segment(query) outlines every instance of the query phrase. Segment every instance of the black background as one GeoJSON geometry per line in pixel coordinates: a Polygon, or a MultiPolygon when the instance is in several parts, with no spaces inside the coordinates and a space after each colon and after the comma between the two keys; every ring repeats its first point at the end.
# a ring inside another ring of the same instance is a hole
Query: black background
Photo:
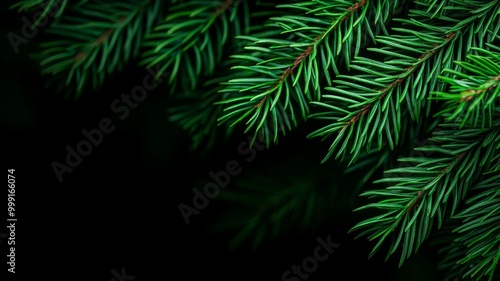
{"type": "MultiPolygon", "coordinates": [[[[371,259],[367,258],[373,244],[362,239],[357,240],[345,233],[360,219],[357,215],[332,216],[332,223],[315,232],[301,235],[294,234],[265,245],[254,254],[245,250],[229,251],[226,246],[229,235],[216,235],[206,231],[216,213],[230,211],[210,205],[186,225],[178,209],[179,203],[189,203],[193,196],[191,189],[198,183],[209,180],[208,172],[221,170],[232,159],[242,161],[236,149],[247,136],[237,135],[227,143],[218,144],[206,154],[189,150],[189,137],[180,129],[166,121],[165,108],[171,99],[162,87],[149,93],[147,98],[124,120],[120,120],[110,109],[111,102],[142,82],[145,72],[133,65],[96,92],[88,92],[78,101],[67,100],[50,88],[46,88],[38,66],[30,57],[43,37],[42,32],[19,47],[19,54],[15,53],[6,35],[11,32],[21,35],[23,14],[8,10],[8,3],[2,3],[1,76],[2,167],[15,169],[16,183],[16,209],[18,221],[16,231],[16,280],[37,280],[32,277],[50,280],[111,280],[113,268],[120,273],[124,266],[127,274],[136,276],[134,280],[195,280],[199,279],[232,280],[280,280],[283,272],[312,254],[318,237],[325,238],[329,235],[341,245],[307,280],[356,280],[375,279],[396,280],[442,280],[436,270],[436,254],[425,246],[417,255],[409,259],[401,269],[397,268],[397,256],[386,263],[383,251],[371,259]],[[103,118],[110,118],[116,127],[71,173],[64,174],[64,181],[60,184],[51,166],[54,161],[64,163],[66,145],[73,147],[84,138],[81,131],[95,129],[103,118]]],[[[307,163],[306,166],[319,165],[328,145],[305,140],[306,130],[298,130],[285,138],[280,144],[258,154],[256,160],[243,166],[242,178],[251,166],[286,158],[302,150],[317,154],[318,163],[307,163]]],[[[0,249],[3,260],[7,254],[7,241],[1,240],[0,249]]],[[[3,261],[2,274],[8,270],[3,261]]]]}

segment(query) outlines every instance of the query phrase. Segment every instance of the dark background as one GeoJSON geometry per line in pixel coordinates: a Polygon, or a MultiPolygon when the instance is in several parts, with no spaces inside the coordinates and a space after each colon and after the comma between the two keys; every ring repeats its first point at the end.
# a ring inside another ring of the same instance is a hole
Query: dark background
{"type": "MultiPolygon", "coordinates": [[[[280,280],[283,272],[312,254],[317,244],[316,238],[329,236],[342,245],[310,276],[309,280],[381,279],[390,280],[443,280],[436,272],[436,253],[425,246],[417,255],[408,260],[401,269],[397,268],[398,255],[385,264],[385,251],[371,259],[367,258],[374,244],[345,233],[362,217],[356,214],[332,214],[330,223],[312,233],[299,234],[293,233],[275,241],[266,243],[258,251],[251,253],[244,249],[229,251],[226,246],[231,234],[213,234],[206,231],[218,213],[232,212],[212,203],[197,216],[192,216],[190,225],[186,225],[178,209],[180,203],[190,203],[193,196],[192,189],[200,182],[209,182],[208,172],[221,170],[230,159],[241,160],[236,148],[247,136],[237,134],[226,143],[219,143],[207,153],[189,150],[189,136],[175,125],[166,121],[166,108],[171,99],[161,87],[154,91],[122,122],[110,109],[111,102],[142,82],[145,71],[132,65],[98,91],[85,93],[79,101],[68,100],[50,88],[44,88],[45,77],[41,77],[39,67],[29,56],[37,51],[37,44],[43,40],[43,30],[26,44],[21,44],[19,54],[15,53],[6,35],[10,32],[21,34],[23,14],[8,10],[9,3],[1,3],[2,35],[0,43],[1,75],[2,168],[16,168],[16,209],[18,220],[16,231],[16,280],[36,280],[26,278],[33,276],[50,280],[111,280],[113,268],[119,272],[125,266],[127,274],[136,276],[134,280],[208,279],[223,280],[280,280]],[[95,129],[102,118],[111,118],[117,129],[105,136],[102,143],[59,183],[51,165],[53,161],[64,163],[66,145],[73,147],[84,138],[81,131],[95,129]]],[[[313,154],[317,159],[316,163],[304,162],[304,170],[317,168],[329,144],[304,139],[310,129],[306,128],[287,135],[279,145],[258,153],[257,158],[243,167],[242,179],[250,170],[270,162],[313,154]]],[[[2,261],[7,254],[7,241],[2,240],[0,246],[2,261]]],[[[7,269],[3,261],[2,277],[7,269]]]]}

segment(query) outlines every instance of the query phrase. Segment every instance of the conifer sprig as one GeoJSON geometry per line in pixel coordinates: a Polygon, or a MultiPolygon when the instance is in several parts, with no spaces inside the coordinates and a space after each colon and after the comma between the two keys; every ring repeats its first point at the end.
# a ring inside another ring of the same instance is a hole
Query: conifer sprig
{"type": "MultiPolygon", "coordinates": [[[[439,77],[440,81],[449,85],[449,90],[446,92],[435,92],[430,99],[446,101],[442,111],[436,114],[449,113],[449,120],[462,119],[462,126],[469,125],[476,127],[486,128],[492,126],[494,111],[499,106],[500,87],[497,86],[500,84],[500,54],[482,49],[472,48],[479,54],[467,56],[470,61],[456,62],[463,69],[468,71],[466,73],[449,70],[443,72],[449,75],[439,77]]],[[[498,48],[493,45],[487,44],[493,48],[498,48]]]]}
{"type": "MultiPolygon", "coordinates": [[[[333,157],[341,161],[348,160],[347,169],[333,169],[341,174],[363,173],[348,191],[357,194],[379,172],[385,171],[384,177],[375,181],[375,185],[386,184],[385,188],[365,190],[362,194],[372,202],[355,210],[371,210],[378,213],[356,224],[350,231],[376,242],[370,257],[381,249],[384,242],[389,244],[386,260],[399,251],[399,266],[428,240],[440,243],[446,255],[441,265],[449,278],[500,280],[498,263],[500,256],[500,152],[500,49],[498,45],[500,25],[500,0],[420,0],[416,1],[362,0],[286,0],[282,1],[212,0],[130,0],[119,2],[108,0],[19,0],[10,7],[24,13],[37,11],[40,15],[31,28],[39,27],[47,14],[55,18],[43,31],[47,33],[38,56],[44,74],[77,98],[87,89],[96,89],[135,59],[141,67],[154,67],[170,74],[165,92],[178,94],[169,96],[168,118],[190,133],[194,148],[213,145],[219,129],[229,135],[238,124],[268,146],[306,121],[313,126],[323,122],[307,136],[332,140],[323,162],[333,157]],[[431,137],[414,147],[414,139],[436,129],[431,137]],[[431,237],[434,230],[442,237],[431,237]]],[[[258,247],[264,240],[309,224],[314,215],[337,203],[342,192],[335,179],[321,177],[331,173],[317,170],[309,175],[301,173],[301,163],[286,162],[300,178],[290,177],[290,168],[283,163],[283,174],[267,167],[265,176],[241,185],[241,190],[228,191],[220,196],[237,206],[221,224],[237,230],[231,245],[236,245],[254,237],[252,244],[258,247]]]]}
{"type": "MultiPolygon", "coordinates": [[[[220,93],[224,88],[223,82],[236,78],[242,78],[249,73],[236,73],[230,70],[231,66],[237,63],[241,66],[245,63],[233,58],[226,58],[218,64],[214,71],[217,75],[200,75],[198,82],[191,84],[195,89],[184,89],[173,96],[175,105],[170,106],[168,110],[169,120],[178,124],[192,136],[192,149],[201,148],[202,144],[205,151],[210,149],[214,144],[216,140],[216,136],[223,135],[225,140],[232,134],[234,127],[224,126],[219,126],[217,119],[223,112],[223,105],[217,103],[227,98],[227,93],[220,93]]],[[[261,32],[267,28],[263,23],[267,21],[271,15],[276,16],[277,12],[274,6],[257,1],[255,4],[259,6],[259,11],[249,13],[250,25],[245,28],[246,30],[240,30],[241,35],[249,35],[248,33],[261,32]]],[[[235,54],[240,53],[243,49],[244,45],[242,40],[236,40],[227,45],[225,49],[235,54]]],[[[216,13],[228,12],[233,9],[229,5],[230,1],[225,1],[229,2],[217,8],[216,13]]]]}
{"type": "MultiPolygon", "coordinates": [[[[387,259],[398,250],[401,250],[400,265],[426,241],[430,234],[436,221],[438,230],[452,218],[463,219],[478,224],[480,219],[471,220],[475,210],[485,204],[479,203],[469,210],[460,209],[461,203],[476,192],[477,186],[490,187],[494,190],[484,191],[490,196],[499,192],[489,184],[485,185],[481,182],[490,177],[496,178],[498,174],[498,165],[500,142],[500,106],[492,108],[490,103],[478,103],[472,110],[481,112],[480,116],[473,115],[470,119],[479,119],[479,122],[464,122],[463,116],[451,115],[458,111],[464,113],[462,102],[468,102],[472,100],[456,101],[464,92],[490,81],[495,81],[500,69],[491,66],[500,64],[498,53],[482,49],[472,48],[481,55],[470,54],[465,62],[455,62],[462,67],[460,72],[454,71],[454,78],[445,78],[443,82],[448,90],[434,94],[447,102],[441,104],[444,109],[437,115],[442,121],[440,126],[443,130],[436,132],[431,139],[435,144],[415,148],[416,150],[426,152],[426,156],[412,157],[401,157],[398,161],[410,163],[407,167],[396,168],[385,171],[387,176],[374,182],[389,184],[385,189],[365,191],[362,195],[377,201],[361,207],[355,210],[374,209],[381,211],[379,215],[365,220],[355,225],[350,231],[362,231],[357,237],[368,236],[369,240],[378,240],[370,256],[379,250],[385,240],[390,243],[387,259]]],[[[466,268],[475,268],[462,273],[478,278],[495,271],[490,267],[487,271],[484,266],[497,258],[495,251],[481,258],[478,251],[484,249],[485,241],[475,240],[478,248],[467,249],[467,255],[457,259],[458,251],[450,255],[461,263],[467,263],[466,268]],[[479,276],[473,272],[482,272],[479,276]]],[[[468,232],[472,229],[460,225],[453,231],[468,232]]],[[[487,86],[484,91],[494,95],[494,86],[487,86]]],[[[463,238],[456,240],[467,246],[470,241],[463,238]]],[[[468,202],[478,202],[475,196],[468,202]]],[[[493,233],[487,231],[482,238],[493,233]]],[[[471,231],[466,238],[472,238],[471,231]]]]}
{"type": "Polygon", "coordinates": [[[264,34],[237,37],[248,42],[245,52],[232,57],[253,62],[252,66],[236,66],[232,68],[242,72],[251,72],[250,77],[229,80],[223,92],[229,93],[228,98],[220,102],[225,105],[225,113],[218,119],[222,122],[230,122],[231,127],[246,119],[246,132],[255,131],[254,138],[260,136],[266,139],[266,145],[278,141],[278,133],[283,131],[277,128],[286,128],[290,131],[297,126],[299,117],[304,121],[310,113],[310,102],[320,100],[323,85],[330,85],[332,75],[338,74],[340,65],[349,67],[352,56],[358,54],[362,46],[369,40],[375,40],[375,35],[386,32],[385,25],[402,1],[379,1],[336,1],[332,3],[324,1],[309,1],[276,6],[289,11],[287,15],[271,18],[272,23],[267,26],[271,29],[264,34]],[[287,119],[287,114],[292,116],[291,120],[287,119]]]}
{"type": "Polygon", "coordinates": [[[389,176],[376,181],[375,183],[387,183],[391,185],[385,189],[380,190],[366,191],[362,195],[378,201],[356,209],[361,210],[371,208],[383,210],[382,214],[365,220],[357,224],[351,231],[358,231],[364,229],[363,233],[356,237],[367,235],[370,240],[378,240],[370,256],[374,254],[386,240],[391,240],[387,258],[398,250],[402,250],[400,261],[400,265],[417,250],[430,234],[435,218],[440,229],[448,207],[451,215],[455,213],[459,205],[475,180],[483,173],[487,171],[486,167],[493,158],[499,143],[494,140],[500,138],[500,123],[490,129],[482,129],[468,128],[464,130],[457,129],[460,124],[450,123],[431,139],[439,145],[416,148],[418,150],[432,152],[432,157],[401,158],[398,160],[414,163],[409,167],[392,169],[384,172],[389,176]]]}
{"type": "Polygon", "coordinates": [[[200,76],[210,76],[221,62],[228,45],[232,46],[234,36],[245,33],[250,26],[250,13],[247,0],[234,1],[225,1],[214,4],[213,0],[205,1],[186,1],[177,3],[168,7],[168,13],[163,22],[155,27],[152,32],[147,35],[143,44],[144,50],[141,56],[140,65],[150,67],[159,66],[158,77],[168,69],[170,77],[167,84],[171,85],[170,93],[174,93],[179,82],[182,86],[182,90],[194,90],[200,76]]]}
{"type": "Polygon", "coordinates": [[[127,2],[119,3],[112,1],[92,1],[73,9],[59,21],[54,23],[47,32],[56,36],[52,41],[42,42],[39,56],[41,60],[42,74],[61,75],[55,81],[66,87],[74,86],[73,90],[67,93],[74,93],[76,99],[82,93],[87,83],[92,83],[92,89],[98,89],[108,76],[122,70],[127,63],[138,56],[144,35],[154,26],[161,13],[161,0],[135,0],[127,2]]]}
{"type": "Polygon", "coordinates": [[[500,258],[500,206],[500,174],[495,173],[484,177],[470,189],[475,195],[466,200],[466,207],[452,218],[446,221],[446,227],[439,231],[438,234],[432,237],[433,246],[439,247],[437,252],[445,254],[439,265],[439,269],[446,272],[447,280],[452,280],[458,278],[477,280],[484,280],[484,277],[491,281],[500,278],[500,271],[498,266],[498,262],[500,258]]]}
{"type": "Polygon", "coordinates": [[[331,123],[311,133],[309,137],[335,138],[323,162],[327,160],[336,152],[335,158],[343,160],[350,157],[349,165],[355,162],[361,150],[371,146],[372,141],[376,141],[380,150],[386,141],[392,150],[398,143],[402,124],[401,118],[408,113],[414,121],[418,120],[420,114],[429,115],[431,103],[427,101],[431,92],[442,91],[443,85],[436,80],[444,68],[457,72],[461,66],[452,63],[457,60],[461,60],[470,52],[472,47],[489,48],[481,38],[497,28],[490,25],[484,26],[477,23],[488,17],[494,22],[498,21],[499,3],[487,4],[475,1],[473,10],[467,14],[459,9],[468,10],[472,4],[460,2],[447,16],[438,15],[418,9],[410,10],[409,19],[394,19],[402,23],[401,27],[393,28],[394,32],[389,36],[378,36],[377,42],[382,44],[374,48],[369,48],[377,58],[358,57],[351,66],[352,71],[337,76],[332,86],[325,89],[333,94],[322,94],[322,101],[312,103],[319,106],[320,111],[312,114],[312,118],[331,119],[331,123]]]}

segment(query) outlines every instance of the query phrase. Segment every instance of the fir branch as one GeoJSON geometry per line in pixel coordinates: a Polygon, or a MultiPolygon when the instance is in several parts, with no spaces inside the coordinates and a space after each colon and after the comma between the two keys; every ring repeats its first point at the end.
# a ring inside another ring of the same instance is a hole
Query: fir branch
{"type": "Polygon", "coordinates": [[[323,162],[329,159],[333,153],[337,151],[336,158],[343,160],[349,156],[350,160],[349,165],[355,162],[362,149],[371,146],[372,141],[377,141],[380,150],[386,141],[392,149],[399,143],[402,113],[407,109],[413,120],[417,120],[422,111],[429,115],[431,105],[427,100],[430,92],[443,90],[443,84],[438,84],[436,78],[444,68],[458,71],[460,66],[452,63],[468,54],[472,47],[489,48],[479,38],[487,32],[485,28],[477,29],[477,23],[488,17],[493,22],[498,20],[499,3],[485,5],[479,1],[473,4],[480,12],[472,11],[464,18],[456,18],[458,15],[439,16],[417,9],[411,11],[410,19],[394,19],[405,24],[400,28],[392,28],[398,33],[387,36],[379,36],[378,41],[386,46],[379,48],[368,49],[385,57],[373,59],[364,57],[357,58],[351,68],[359,72],[339,75],[338,74],[335,87],[326,87],[334,94],[324,94],[321,102],[311,102],[323,110],[310,116],[333,120],[333,122],[311,133],[309,137],[320,137],[324,139],[334,135],[334,140],[323,162]]]}
{"type": "Polygon", "coordinates": [[[456,219],[463,219],[462,224],[453,231],[460,234],[456,241],[467,247],[466,255],[456,262],[461,266],[461,270],[463,279],[468,277],[478,279],[484,276],[488,276],[490,281],[493,280],[495,273],[498,273],[497,266],[500,259],[500,177],[498,173],[496,177],[492,177],[475,186],[474,191],[481,190],[481,193],[473,197],[465,202],[470,206],[455,216],[456,219]]]}
{"type": "Polygon", "coordinates": [[[45,42],[41,44],[42,51],[40,55],[43,74],[60,75],[66,76],[64,83],[60,83],[57,76],[56,82],[68,86],[73,82],[76,86],[74,90],[76,94],[75,98],[79,98],[87,82],[92,82],[93,89],[100,87],[104,82],[107,76],[121,70],[123,66],[138,55],[143,36],[148,30],[152,28],[161,13],[161,1],[155,0],[138,0],[125,3],[118,3],[111,1],[104,1],[90,2],[81,7],[72,9],[73,14],[66,15],[62,21],[56,23],[46,31],[58,37],[50,42],[45,42]]]}
{"type": "Polygon", "coordinates": [[[147,35],[143,46],[146,50],[142,53],[140,65],[151,67],[159,65],[158,77],[168,69],[170,74],[168,82],[171,86],[170,93],[175,93],[178,81],[182,83],[182,90],[194,90],[200,75],[208,76],[213,74],[216,67],[221,61],[227,45],[231,46],[233,37],[248,32],[250,17],[249,7],[247,1],[239,1],[235,2],[227,0],[214,7],[214,0],[194,1],[183,2],[170,6],[168,14],[163,23],[155,27],[153,31],[147,35]],[[178,79],[183,76],[188,79],[178,79]]]}
{"type": "MultiPolygon", "coordinates": [[[[218,126],[217,118],[223,113],[223,106],[217,103],[226,98],[227,94],[218,92],[225,88],[221,83],[236,78],[242,78],[241,73],[236,74],[229,68],[236,63],[236,59],[225,58],[217,67],[213,74],[208,76],[201,75],[198,79],[200,82],[193,84],[194,90],[186,89],[173,97],[175,104],[168,109],[169,116],[169,120],[178,124],[192,136],[192,142],[191,149],[195,149],[199,148],[203,145],[205,151],[207,151],[213,146],[222,126],[218,126]]],[[[273,6],[268,5],[261,3],[256,3],[260,11],[251,13],[252,24],[248,27],[250,31],[254,32],[263,31],[266,27],[262,23],[269,18],[270,15],[277,15],[273,6]]],[[[226,52],[238,54],[242,51],[244,46],[241,40],[237,40],[230,48],[225,48],[226,52]]],[[[226,139],[232,134],[234,127],[224,126],[224,130],[223,134],[226,139]]],[[[219,7],[214,13],[220,13],[224,10],[230,10],[229,0],[227,4],[219,7]]],[[[241,65],[242,62],[237,62],[241,65]]]]}
{"type": "MultiPolygon", "coordinates": [[[[499,157],[497,151],[500,146],[500,124],[498,120],[499,107],[493,107],[490,103],[473,116],[481,120],[490,120],[488,126],[476,127],[477,122],[467,122],[462,114],[451,114],[456,112],[463,113],[463,108],[457,109],[457,105],[444,104],[441,112],[435,115],[449,121],[440,125],[449,129],[436,133],[431,140],[437,141],[438,145],[430,145],[418,148],[416,150],[427,152],[427,156],[403,158],[399,161],[415,164],[409,167],[391,169],[385,172],[390,176],[375,182],[395,184],[386,189],[365,192],[361,195],[379,199],[378,203],[371,203],[356,210],[372,208],[386,211],[379,216],[365,220],[357,224],[351,231],[366,230],[357,237],[369,234],[369,240],[379,239],[370,255],[374,254],[388,238],[392,237],[390,249],[387,254],[387,260],[397,249],[401,248],[400,266],[429,236],[436,216],[440,228],[447,212],[451,217],[455,214],[460,203],[477,180],[495,166],[491,164],[499,157]],[[399,235],[391,233],[399,228],[399,235]]],[[[498,54],[487,50],[471,47],[472,50],[483,55],[468,55],[469,60],[473,63],[457,62],[457,65],[461,66],[462,72],[446,70],[460,78],[444,78],[443,87],[450,84],[461,89],[460,93],[472,85],[484,85],[485,81],[495,83],[481,88],[477,95],[493,90],[499,72],[497,64],[498,54]]],[[[457,95],[438,91],[438,96],[453,102],[457,101],[457,95]]],[[[493,95],[492,103],[496,104],[497,95],[493,95]]]]}
{"type": "Polygon", "coordinates": [[[384,211],[381,215],[367,219],[355,225],[350,232],[366,229],[356,238],[369,234],[369,240],[378,240],[370,255],[374,254],[389,237],[393,239],[390,243],[390,249],[387,254],[387,258],[397,250],[401,248],[400,266],[428,237],[431,231],[434,220],[437,216],[438,228],[440,228],[448,208],[451,216],[456,213],[459,204],[473,184],[484,172],[488,171],[490,163],[496,154],[500,136],[500,123],[497,119],[495,126],[487,129],[471,128],[457,129],[460,123],[450,123],[442,124],[443,130],[436,133],[432,139],[438,144],[415,149],[432,153],[429,157],[400,158],[399,161],[414,163],[411,167],[397,168],[384,172],[389,176],[374,183],[388,183],[393,185],[385,189],[364,192],[362,195],[378,201],[356,209],[356,211],[373,208],[384,211]],[[392,232],[399,229],[397,236],[392,232]]]}
{"type": "Polygon", "coordinates": [[[451,219],[447,221],[448,227],[441,231],[435,240],[434,245],[442,247],[440,252],[447,254],[439,265],[439,270],[446,270],[447,278],[449,281],[453,278],[464,278],[475,280],[484,280],[484,276],[491,280],[497,280],[500,276],[498,265],[500,258],[500,174],[496,173],[485,177],[471,188],[471,192],[476,194],[466,201],[467,206],[451,219]]]}
{"type": "Polygon", "coordinates": [[[449,85],[449,90],[445,92],[434,92],[431,99],[445,101],[442,111],[436,114],[441,115],[445,113],[449,113],[449,120],[462,119],[462,125],[481,126],[481,128],[490,127],[493,121],[492,118],[495,108],[499,105],[500,87],[496,87],[500,84],[500,53],[497,53],[477,48],[473,48],[479,55],[467,55],[468,61],[456,63],[467,72],[459,72],[448,70],[444,71],[450,75],[438,76],[442,82],[449,85]]]}
{"type": "Polygon", "coordinates": [[[373,2],[363,1],[336,1],[332,3],[321,1],[314,1],[277,6],[280,8],[289,9],[291,14],[270,18],[274,23],[269,25],[270,30],[264,34],[255,34],[251,36],[239,36],[238,38],[248,41],[247,52],[233,57],[254,62],[254,66],[237,66],[232,67],[240,71],[253,73],[250,77],[231,80],[227,82],[225,92],[231,95],[220,104],[225,104],[227,113],[220,117],[221,123],[228,122],[233,126],[247,118],[246,132],[255,130],[254,139],[258,136],[265,138],[267,146],[272,142],[278,142],[278,127],[291,129],[291,122],[297,127],[296,115],[300,115],[304,121],[309,113],[309,102],[320,100],[323,83],[330,84],[330,76],[338,72],[342,61],[349,68],[352,53],[357,54],[366,40],[374,40],[377,33],[386,32],[385,26],[400,1],[395,1],[390,6],[388,1],[373,2]],[[288,113],[292,116],[292,121],[285,118],[288,113]],[[369,24],[373,20],[376,24],[369,24]]]}

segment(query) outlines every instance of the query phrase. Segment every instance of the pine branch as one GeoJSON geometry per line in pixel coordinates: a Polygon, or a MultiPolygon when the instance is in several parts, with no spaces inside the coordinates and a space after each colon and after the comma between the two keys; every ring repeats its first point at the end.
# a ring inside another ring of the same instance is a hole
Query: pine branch
{"type": "MultiPolygon", "coordinates": [[[[173,100],[181,104],[174,105],[169,108],[169,120],[178,124],[192,136],[192,144],[191,149],[196,149],[203,145],[205,151],[212,147],[220,131],[222,126],[218,126],[217,118],[223,114],[223,106],[217,103],[227,97],[226,93],[218,93],[225,87],[220,83],[236,78],[240,78],[230,68],[237,60],[228,58],[229,54],[222,62],[218,64],[214,72],[208,76],[200,75],[199,82],[193,85],[194,90],[186,89],[178,95],[174,95],[173,100]]],[[[261,24],[271,15],[275,14],[274,6],[258,3],[258,11],[250,12],[250,16],[251,20],[248,32],[256,32],[264,30],[265,26],[261,24]]],[[[240,53],[243,49],[242,41],[238,40],[225,48],[225,53],[234,54],[240,53]]],[[[233,132],[234,127],[224,126],[223,131],[224,137],[227,139],[233,132]]],[[[230,9],[222,5],[217,11],[220,12],[222,8],[230,9]]]]}
{"type": "Polygon", "coordinates": [[[498,268],[498,262],[500,258],[500,174],[496,173],[486,177],[471,188],[471,192],[476,194],[465,202],[469,205],[447,222],[449,226],[439,234],[436,245],[442,247],[441,252],[445,252],[446,256],[439,266],[439,270],[446,270],[448,280],[455,278],[464,278],[475,280],[482,280],[486,277],[490,280],[497,280],[500,276],[500,271],[498,268]]]}
{"type": "Polygon", "coordinates": [[[86,84],[91,82],[94,90],[98,88],[104,83],[107,76],[122,70],[127,63],[138,56],[144,34],[153,27],[161,12],[161,0],[136,0],[125,3],[119,3],[112,1],[91,1],[82,6],[71,10],[72,14],[65,15],[60,22],[55,23],[46,31],[55,35],[56,39],[50,42],[41,43],[42,50],[40,55],[43,74],[58,75],[65,77],[63,83],[59,82],[60,77],[56,77],[55,81],[68,87],[71,83],[75,84],[76,99],[83,91],[86,84]]]}
{"type": "Polygon", "coordinates": [[[482,38],[498,27],[491,25],[481,25],[485,18],[497,23],[500,2],[475,1],[462,4],[464,10],[471,9],[471,4],[476,8],[465,15],[463,11],[452,13],[446,16],[437,16],[423,10],[411,10],[410,19],[394,19],[403,23],[403,27],[392,29],[397,32],[388,36],[379,36],[377,40],[385,46],[370,49],[377,58],[359,57],[350,67],[357,71],[340,75],[334,80],[335,86],[325,88],[333,94],[322,94],[322,102],[312,102],[324,111],[312,114],[311,118],[331,119],[331,123],[311,133],[309,137],[321,137],[325,139],[331,136],[335,138],[323,162],[327,160],[336,152],[335,158],[343,160],[350,156],[349,165],[355,162],[361,151],[376,141],[380,150],[386,141],[392,149],[398,144],[401,128],[401,120],[406,109],[413,120],[417,120],[422,111],[429,115],[431,103],[427,102],[430,92],[443,91],[443,85],[438,83],[436,78],[444,69],[459,70],[460,65],[453,65],[453,61],[460,60],[468,54],[472,47],[488,48],[482,38]]]}
{"type": "MultiPolygon", "coordinates": [[[[374,208],[383,211],[382,215],[359,222],[350,232],[365,229],[358,237],[369,234],[369,240],[379,239],[370,255],[374,254],[388,238],[392,237],[390,249],[387,254],[387,259],[401,246],[402,250],[400,265],[426,240],[432,229],[433,222],[436,216],[440,229],[446,216],[453,216],[467,193],[484,174],[496,170],[500,165],[498,149],[500,145],[500,106],[487,111],[482,109],[479,119],[490,120],[489,126],[475,126],[476,122],[464,122],[460,116],[453,116],[448,111],[455,112],[460,105],[444,103],[443,108],[451,110],[442,110],[437,116],[447,120],[439,126],[445,129],[437,132],[431,139],[435,144],[416,147],[417,151],[423,151],[428,155],[415,156],[398,159],[403,163],[408,163],[407,167],[394,168],[385,172],[389,176],[374,182],[393,184],[384,190],[367,191],[361,195],[378,199],[378,203],[371,203],[356,210],[374,208]],[[398,237],[393,234],[395,229],[399,230],[398,237]]],[[[468,55],[469,62],[456,62],[462,66],[462,72],[452,72],[457,76],[453,79],[445,79],[443,85],[453,90],[458,85],[469,90],[471,85],[481,85],[499,75],[498,66],[492,68],[493,62],[498,59],[498,53],[475,48],[477,52],[484,55],[468,55]]],[[[441,92],[436,95],[447,98],[452,102],[456,102],[456,94],[441,92]]],[[[489,109],[490,105],[479,104],[489,109]]]]}
{"type": "Polygon", "coordinates": [[[364,192],[362,195],[378,201],[356,209],[361,210],[372,208],[383,211],[382,215],[364,220],[352,228],[350,232],[365,229],[358,237],[369,234],[369,240],[379,240],[370,255],[371,257],[388,238],[392,237],[387,258],[400,248],[402,249],[400,265],[426,240],[432,229],[433,221],[437,216],[438,228],[442,225],[445,213],[449,207],[450,216],[455,213],[459,204],[473,184],[484,172],[488,171],[489,162],[494,158],[500,137],[500,123],[497,119],[495,126],[487,129],[471,128],[458,129],[459,123],[450,123],[442,124],[444,130],[437,132],[431,140],[435,141],[436,145],[417,148],[417,150],[429,152],[429,157],[402,158],[398,161],[413,163],[410,167],[398,168],[386,171],[387,177],[379,180],[374,183],[388,183],[392,185],[385,189],[364,192]],[[398,230],[397,236],[392,232],[398,230]]]}
{"type": "Polygon", "coordinates": [[[212,75],[217,65],[221,63],[226,46],[231,44],[234,36],[248,32],[250,17],[248,1],[232,1],[226,0],[222,2],[210,0],[204,1],[194,1],[180,2],[169,7],[168,14],[163,23],[155,27],[153,31],[147,35],[143,46],[146,50],[142,53],[140,65],[151,67],[159,65],[158,77],[167,70],[171,73],[168,82],[171,86],[170,93],[174,92],[179,81],[182,85],[183,90],[194,90],[201,75],[208,76],[212,75]]]}
{"type": "MultiPolygon", "coordinates": [[[[439,115],[449,112],[449,120],[462,119],[462,126],[469,125],[474,127],[481,126],[481,128],[490,127],[492,124],[493,113],[499,104],[500,87],[496,87],[500,84],[500,54],[482,49],[472,48],[480,54],[467,56],[468,61],[464,62],[457,62],[457,64],[468,72],[459,72],[448,70],[444,71],[450,75],[439,77],[442,82],[450,85],[450,89],[445,92],[436,92],[431,99],[446,101],[441,112],[437,113],[439,115]]],[[[494,45],[488,44],[490,47],[495,48],[494,45]]]]}
{"type": "Polygon", "coordinates": [[[456,263],[461,265],[462,276],[479,279],[481,277],[488,276],[490,280],[494,280],[494,274],[498,273],[497,266],[500,258],[500,174],[482,182],[473,189],[483,191],[466,202],[469,207],[454,217],[458,219],[463,219],[463,224],[453,230],[460,235],[457,241],[467,247],[466,255],[456,263]]]}
{"type": "Polygon", "coordinates": [[[255,130],[254,139],[258,136],[265,139],[268,147],[271,142],[277,143],[279,131],[285,134],[284,128],[292,129],[291,122],[297,128],[297,116],[300,115],[304,121],[309,113],[309,103],[320,99],[323,84],[329,84],[331,75],[339,72],[338,67],[344,63],[348,68],[352,54],[357,54],[366,42],[375,39],[375,35],[386,31],[385,24],[390,20],[390,16],[400,4],[400,1],[393,1],[391,6],[388,1],[372,2],[364,1],[337,1],[333,3],[322,1],[310,1],[276,6],[287,10],[287,14],[270,18],[273,22],[266,33],[237,37],[248,42],[245,53],[233,56],[241,60],[251,61],[253,65],[249,67],[237,65],[232,67],[241,73],[251,73],[250,77],[234,79],[227,82],[223,92],[230,93],[229,97],[220,103],[225,105],[227,113],[220,117],[221,123],[228,122],[233,126],[246,119],[246,131],[255,130]],[[292,120],[288,120],[287,115],[292,116],[292,120]]]}

